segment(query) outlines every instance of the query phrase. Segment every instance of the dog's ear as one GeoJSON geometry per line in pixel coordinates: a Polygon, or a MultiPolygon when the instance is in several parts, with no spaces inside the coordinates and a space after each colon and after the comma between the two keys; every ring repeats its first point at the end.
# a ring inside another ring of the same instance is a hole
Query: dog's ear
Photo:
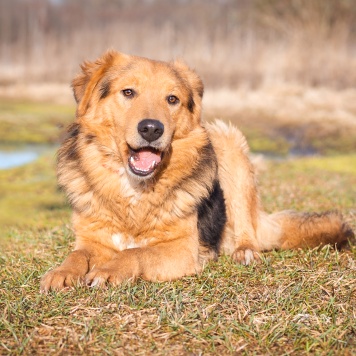
{"type": "Polygon", "coordinates": [[[100,80],[101,80],[108,70],[110,68],[119,61],[120,57],[125,57],[122,54],[113,50],[110,50],[94,62],[85,61],[81,65],[82,72],[75,77],[72,82],[72,86],[75,99],[78,105],[77,110],[77,116],[81,116],[85,114],[89,106],[90,99],[95,88],[100,80]]]}
{"type": "Polygon", "coordinates": [[[180,60],[176,60],[178,61],[173,62],[173,65],[176,70],[178,70],[179,74],[189,85],[195,94],[202,99],[204,91],[204,87],[203,83],[201,79],[196,72],[189,67],[186,63],[180,60]]]}

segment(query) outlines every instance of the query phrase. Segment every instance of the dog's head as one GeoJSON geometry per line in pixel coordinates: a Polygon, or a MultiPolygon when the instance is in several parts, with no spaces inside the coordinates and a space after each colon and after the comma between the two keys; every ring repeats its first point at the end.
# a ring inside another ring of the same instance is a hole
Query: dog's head
{"type": "Polygon", "coordinates": [[[140,180],[151,178],[158,172],[164,161],[169,154],[172,141],[182,139],[200,125],[201,103],[203,92],[203,84],[197,74],[181,62],[166,63],[110,51],[94,62],[84,62],[81,67],[83,71],[72,82],[75,98],[78,104],[77,111],[77,119],[90,135],[94,135],[100,144],[116,150],[128,174],[140,180]]]}

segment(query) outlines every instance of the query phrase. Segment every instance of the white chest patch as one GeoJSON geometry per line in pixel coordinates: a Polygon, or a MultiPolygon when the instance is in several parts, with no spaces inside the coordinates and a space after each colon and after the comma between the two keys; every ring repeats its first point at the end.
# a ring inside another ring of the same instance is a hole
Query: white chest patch
{"type": "Polygon", "coordinates": [[[112,235],[112,241],[116,248],[121,251],[127,249],[141,247],[141,244],[139,244],[135,243],[134,238],[131,236],[130,236],[123,234],[118,233],[112,235]]]}

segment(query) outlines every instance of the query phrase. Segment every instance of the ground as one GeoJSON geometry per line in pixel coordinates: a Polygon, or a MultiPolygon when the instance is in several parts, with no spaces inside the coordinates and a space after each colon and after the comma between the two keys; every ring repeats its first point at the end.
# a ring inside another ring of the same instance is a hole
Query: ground
{"type": "MultiPolygon", "coordinates": [[[[0,354],[119,354],[197,355],[218,354],[288,354],[353,355],[356,345],[356,248],[339,252],[330,247],[320,249],[265,253],[259,265],[239,266],[223,255],[218,261],[210,263],[201,275],[165,283],[150,283],[140,280],[136,283],[126,283],[119,287],[101,290],[83,287],[61,293],[39,294],[39,283],[41,276],[52,267],[58,265],[72,248],[74,239],[70,227],[70,210],[63,195],[56,189],[54,168],[55,156],[54,150],[30,165],[0,172],[0,225],[1,229],[0,280],[0,354]]],[[[344,148],[333,155],[296,158],[290,159],[274,148],[279,159],[259,162],[259,183],[264,207],[270,212],[288,208],[304,211],[340,210],[356,231],[356,198],[354,188],[356,184],[356,155],[344,148]]],[[[256,139],[256,145],[261,144],[254,132],[251,127],[251,140],[256,139]]],[[[67,122],[69,115],[65,114],[57,120],[67,122]]],[[[66,108],[58,108],[57,113],[68,112],[66,108]]],[[[210,117],[214,111],[209,109],[205,114],[210,117]]],[[[56,129],[49,125],[49,133],[56,129]]],[[[272,135],[268,143],[275,142],[272,135]]]]}

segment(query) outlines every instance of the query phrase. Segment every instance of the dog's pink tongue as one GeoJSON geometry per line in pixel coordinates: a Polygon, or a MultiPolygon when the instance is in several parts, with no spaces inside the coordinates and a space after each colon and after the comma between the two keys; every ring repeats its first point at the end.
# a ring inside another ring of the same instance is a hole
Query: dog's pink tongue
{"type": "Polygon", "coordinates": [[[135,164],[134,162],[135,167],[141,170],[147,170],[154,167],[154,165],[159,163],[161,161],[161,157],[160,154],[158,154],[149,150],[141,150],[137,152],[136,152],[134,156],[134,158],[135,164]]]}

